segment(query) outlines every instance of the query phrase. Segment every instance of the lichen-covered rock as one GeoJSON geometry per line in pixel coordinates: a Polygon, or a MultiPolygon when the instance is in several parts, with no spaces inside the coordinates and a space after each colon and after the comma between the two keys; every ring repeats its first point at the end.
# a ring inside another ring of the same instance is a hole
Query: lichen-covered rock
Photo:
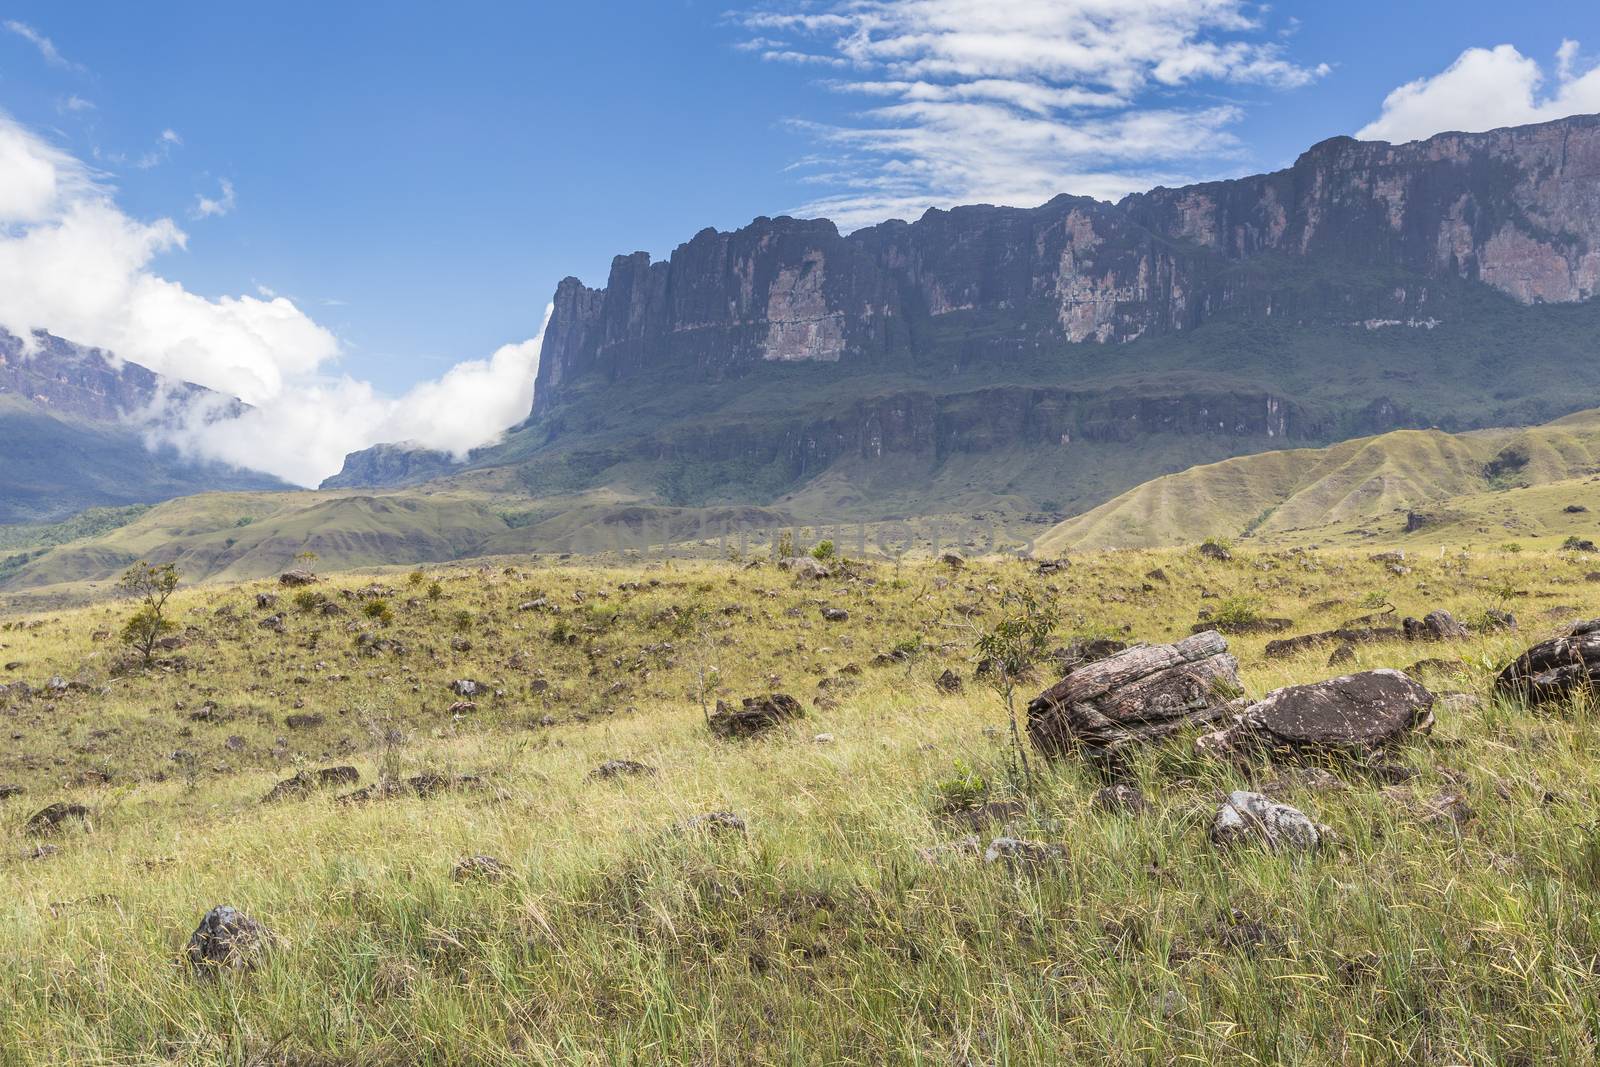
{"type": "Polygon", "coordinates": [[[1321,753],[1367,754],[1432,726],[1435,698],[1427,689],[1398,671],[1382,669],[1276,690],[1240,711],[1229,726],[1200,738],[1196,745],[1203,751],[1223,753],[1262,748],[1288,754],[1321,753]]]}
{"type": "Polygon", "coordinates": [[[1029,734],[1035,748],[1051,758],[1082,748],[1104,752],[1162,738],[1188,726],[1207,724],[1222,718],[1242,691],[1237,672],[1237,660],[1227,652],[1227,642],[1213,630],[1168,645],[1138,646],[1076,669],[1030,702],[1027,709],[1029,734]]]}
{"type": "Polygon", "coordinates": [[[708,719],[708,726],[716,736],[727,738],[744,738],[756,736],[784,723],[805,716],[802,707],[794,697],[780,692],[744,698],[737,709],[720,700],[708,719]]]}
{"type": "Polygon", "coordinates": [[[320,579],[313,573],[308,570],[298,568],[287,571],[280,575],[279,581],[281,585],[289,587],[301,587],[316,584],[320,579]]]}
{"type": "Polygon", "coordinates": [[[1600,618],[1573,625],[1563,636],[1533,646],[1498,675],[1494,688],[1497,694],[1524,700],[1534,706],[1562,699],[1577,691],[1600,692],[1600,618]]]}
{"type": "Polygon", "coordinates": [[[248,970],[254,967],[263,953],[273,945],[276,939],[268,928],[230,906],[222,905],[208,911],[189,940],[186,949],[186,957],[197,973],[204,977],[214,977],[222,970],[248,970]]]}
{"type": "Polygon", "coordinates": [[[1260,793],[1239,790],[1231,793],[1215,815],[1210,832],[1211,842],[1224,847],[1245,844],[1259,845],[1275,851],[1309,851],[1320,847],[1328,831],[1297,808],[1275,801],[1260,793]]]}

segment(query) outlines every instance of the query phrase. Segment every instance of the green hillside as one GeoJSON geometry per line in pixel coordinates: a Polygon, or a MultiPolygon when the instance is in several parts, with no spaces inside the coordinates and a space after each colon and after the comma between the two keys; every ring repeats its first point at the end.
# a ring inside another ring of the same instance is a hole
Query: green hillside
{"type": "Polygon", "coordinates": [[[1510,494],[1516,486],[1542,486],[1555,496],[1593,497],[1593,483],[1586,480],[1600,469],[1600,412],[1588,411],[1530,429],[1487,430],[1454,435],[1436,431],[1399,431],[1322,448],[1273,452],[1205,465],[1150,481],[1056,527],[1037,541],[1041,553],[1093,547],[1148,547],[1246,536],[1265,541],[1327,537],[1338,530],[1358,537],[1376,536],[1379,529],[1403,535],[1409,514],[1416,510],[1421,528],[1410,532],[1456,539],[1485,535],[1509,521],[1498,503],[1529,498],[1510,494]]]}

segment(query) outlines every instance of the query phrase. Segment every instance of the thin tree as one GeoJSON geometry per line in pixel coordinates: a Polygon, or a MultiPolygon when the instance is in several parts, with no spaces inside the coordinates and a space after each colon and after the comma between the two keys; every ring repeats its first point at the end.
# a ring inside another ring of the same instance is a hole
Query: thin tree
{"type": "Polygon", "coordinates": [[[119,586],[126,594],[139,600],[140,606],[124,625],[121,638],[140,655],[145,666],[151,663],[157,645],[161,638],[177,627],[165,615],[166,604],[181,580],[175,564],[152,565],[141,560],[128,569],[119,581],[119,586]]]}
{"type": "Polygon", "coordinates": [[[1009,721],[1012,773],[1015,778],[1019,759],[1026,786],[1031,790],[1033,784],[1030,763],[1023,745],[1015,699],[1016,684],[1030,671],[1033,664],[1046,655],[1052,635],[1060,620],[1059,609],[1052,599],[1041,600],[1029,590],[1015,595],[1016,610],[1003,616],[988,629],[979,633],[974,642],[974,650],[979,660],[980,671],[989,685],[1002,699],[1009,721]]]}

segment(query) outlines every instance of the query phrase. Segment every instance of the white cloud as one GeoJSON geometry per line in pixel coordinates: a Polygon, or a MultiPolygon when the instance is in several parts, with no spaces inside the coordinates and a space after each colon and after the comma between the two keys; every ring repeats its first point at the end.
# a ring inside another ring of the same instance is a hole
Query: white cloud
{"type": "Polygon", "coordinates": [[[65,113],[73,113],[92,110],[96,110],[96,105],[91,101],[74,94],[59,101],[58,109],[65,113]]]}
{"type": "Polygon", "coordinates": [[[170,218],[144,222],[122,213],[105,184],[81,162],[0,114],[0,326],[23,338],[40,328],[80,344],[97,346],[177,380],[191,381],[256,406],[239,418],[221,418],[222,411],[161,412],[178,424],[151,427],[151,438],[170,441],[195,454],[277,474],[299,484],[315,484],[340,468],[344,453],[385,441],[407,441],[458,453],[491,442],[529,411],[540,338],[499,349],[489,360],[467,362],[395,399],[381,394],[368,384],[334,373],[340,342],[290,300],[272,292],[207,299],[154,272],[156,258],[183,249],[188,237],[170,218]]]}
{"type": "Polygon", "coordinates": [[[1288,89],[1309,84],[1329,69],[1292,62],[1243,0],[844,0],[823,6],[787,1],[736,17],[752,37],[738,46],[770,61],[848,68],[855,76],[824,83],[837,92],[884,99],[849,124],[793,123],[831,150],[803,181],[831,190],[796,209],[829,216],[846,228],[939,206],[978,201],[1032,205],[1063,191],[1111,198],[1160,182],[1183,181],[1196,161],[1212,165],[1236,157],[1240,145],[1225,130],[1243,115],[1236,105],[1180,105],[1170,99],[1174,90],[1206,83],[1249,84],[1288,89]]]}
{"type": "Polygon", "coordinates": [[[1356,137],[1400,142],[1425,138],[1444,131],[1479,132],[1501,127],[1547,121],[1575,114],[1600,111],[1600,66],[1592,64],[1580,72],[1579,43],[1567,39],[1556,52],[1555,84],[1547,90],[1545,73],[1540,64],[1510,44],[1465,50],[1444,72],[1415,80],[1392,91],[1384,100],[1380,117],[1357,132],[1356,137]]]}
{"type": "Polygon", "coordinates": [[[220,179],[220,195],[214,199],[198,193],[192,213],[194,218],[199,219],[224,216],[230,213],[236,205],[235,188],[229,179],[220,179]]]}
{"type": "Polygon", "coordinates": [[[52,40],[28,24],[15,20],[9,20],[4,23],[5,29],[30,42],[48,63],[66,69],[82,71],[81,65],[72,62],[63,57],[52,40]]]}
{"type": "Polygon", "coordinates": [[[543,330],[523,343],[503,345],[489,359],[458,363],[437,380],[419,384],[398,398],[383,397],[367,383],[349,377],[304,379],[290,383],[272,401],[235,418],[217,422],[214,412],[199,407],[177,414],[177,430],[169,426],[151,439],[176,444],[181,450],[242,466],[267,470],[297,484],[313,485],[340,469],[346,454],[382,442],[401,442],[450,453],[462,459],[471,449],[497,441],[505,429],[525,419],[530,410],[543,330]]]}

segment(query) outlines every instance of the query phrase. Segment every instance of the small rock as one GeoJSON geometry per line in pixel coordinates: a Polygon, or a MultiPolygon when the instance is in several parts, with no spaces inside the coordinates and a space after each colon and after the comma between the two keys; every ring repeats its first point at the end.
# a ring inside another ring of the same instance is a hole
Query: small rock
{"type": "Polygon", "coordinates": [[[1232,560],[1232,553],[1220,543],[1213,541],[1207,541],[1199,546],[1198,553],[1202,558],[1220,562],[1226,562],[1232,560]]]}
{"type": "Polygon", "coordinates": [[[982,856],[985,864],[993,864],[1001,861],[1013,866],[1040,866],[1065,859],[1067,852],[1063,846],[1008,837],[995,837],[982,856]]]}
{"type": "Polygon", "coordinates": [[[261,956],[275,941],[274,936],[266,927],[229,906],[217,906],[207,912],[189,940],[186,951],[189,962],[201,977],[215,977],[224,969],[240,971],[252,969],[261,956]]]}
{"type": "Polygon", "coordinates": [[[324,724],[326,717],[318,713],[298,713],[287,716],[284,721],[286,728],[293,730],[301,730],[312,729],[324,724]]]}
{"type": "Polygon", "coordinates": [[[726,738],[738,738],[751,737],[767,731],[785,722],[804,717],[804,712],[798,701],[788,694],[772,693],[766,695],[744,698],[740,707],[734,708],[720,700],[708,720],[708,726],[714,734],[726,738]]]}
{"type": "Polygon", "coordinates": [[[456,701],[450,705],[448,712],[453,716],[458,716],[477,711],[478,706],[475,702],[469,701],[456,701]]]}
{"type": "Polygon", "coordinates": [[[945,693],[960,693],[963,688],[963,681],[952,669],[945,669],[935,681],[936,688],[945,693]]]}
{"type": "Polygon", "coordinates": [[[67,822],[74,821],[86,825],[91,814],[90,809],[83,805],[69,802],[56,802],[31,815],[24,827],[24,832],[30,836],[44,836],[59,833],[67,822]]]}
{"type": "Polygon", "coordinates": [[[964,557],[958,553],[954,552],[944,552],[939,558],[939,562],[951,570],[960,570],[966,567],[966,561],[964,557]]]}
{"type": "Polygon", "coordinates": [[[717,836],[724,835],[746,836],[748,832],[747,824],[743,818],[735,813],[724,811],[716,811],[692,817],[678,824],[675,828],[680,833],[700,833],[717,836]]]}
{"type": "Polygon", "coordinates": [[[451,640],[451,645],[452,651],[459,653],[470,652],[473,646],[470,640],[464,637],[457,636],[451,640]]]}
{"type": "Polygon", "coordinates": [[[1333,667],[1341,666],[1355,662],[1357,655],[1355,646],[1349,642],[1345,642],[1337,647],[1331,655],[1328,662],[1328,666],[1333,667]]]}
{"type": "Polygon", "coordinates": [[[834,743],[835,739],[833,733],[819,733],[813,737],[813,743],[821,745],[829,745],[834,743]]]}
{"type": "Polygon", "coordinates": [[[306,569],[293,569],[280,575],[279,581],[281,585],[292,587],[301,587],[316,584],[319,580],[316,575],[306,569]]]}
{"type": "Polygon", "coordinates": [[[1276,801],[1260,793],[1239,790],[1231,793],[1214,818],[1210,834],[1213,843],[1223,847],[1241,844],[1258,844],[1273,850],[1314,850],[1322,844],[1326,831],[1298,809],[1276,801]]]}
{"type": "Polygon", "coordinates": [[[1445,610],[1436,610],[1429,613],[1421,620],[1407,617],[1402,622],[1402,629],[1406,639],[1412,641],[1423,640],[1436,641],[1462,639],[1469,636],[1466,627],[1445,610]]]}
{"type": "Polygon", "coordinates": [[[471,679],[459,679],[449,684],[450,691],[459,697],[468,698],[478,695],[483,689],[481,684],[471,679]]]}
{"type": "Polygon", "coordinates": [[[958,856],[977,856],[983,854],[984,848],[979,835],[971,834],[957,840],[917,850],[917,855],[920,860],[931,865],[937,865],[945,859],[958,856]]]}
{"type": "Polygon", "coordinates": [[[464,882],[470,880],[479,880],[493,882],[503,881],[510,876],[510,869],[498,858],[487,855],[474,855],[463,858],[456,863],[452,870],[452,880],[458,882],[464,882]]]}
{"type": "Polygon", "coordinates": [[[1136,815],[1141,814],[1148,810],[1149,804],[1143,793],[1137,787],[1126,784],[1115,784],[1101,789],[1096,794],[1093,801],[1094,807],[1102,811],[1115,814],[1136,815]]]}
{"type": "Polygon", "coordinates": [[[21,795],[24,791],[20,785],[7,783],[5,784],[0,784],[0,801],[8,800],[13,797],[21,795]]]}
{"type": "Polygon", "coordinates": [[[850,616],[847,610],[840,608],[829,606],[823,608],[821,612],[823,618],[828,621],[839,622],[849,621],[850,616]]]}
{"type": "Polygon", "coordinates": [[[656,769],[637,761],[622,759],[607,759],[590,772],[590,778],[600,780],[606,780],[624,777],[647,776],[658,775],[656,769]]]}
{"type": "Polygon", "coordinates": [[[279,598],[276,595],[268,593],[258,593],[255,598],[256,607],[261,610],[270,610],[276,607],[279,598]]]}

